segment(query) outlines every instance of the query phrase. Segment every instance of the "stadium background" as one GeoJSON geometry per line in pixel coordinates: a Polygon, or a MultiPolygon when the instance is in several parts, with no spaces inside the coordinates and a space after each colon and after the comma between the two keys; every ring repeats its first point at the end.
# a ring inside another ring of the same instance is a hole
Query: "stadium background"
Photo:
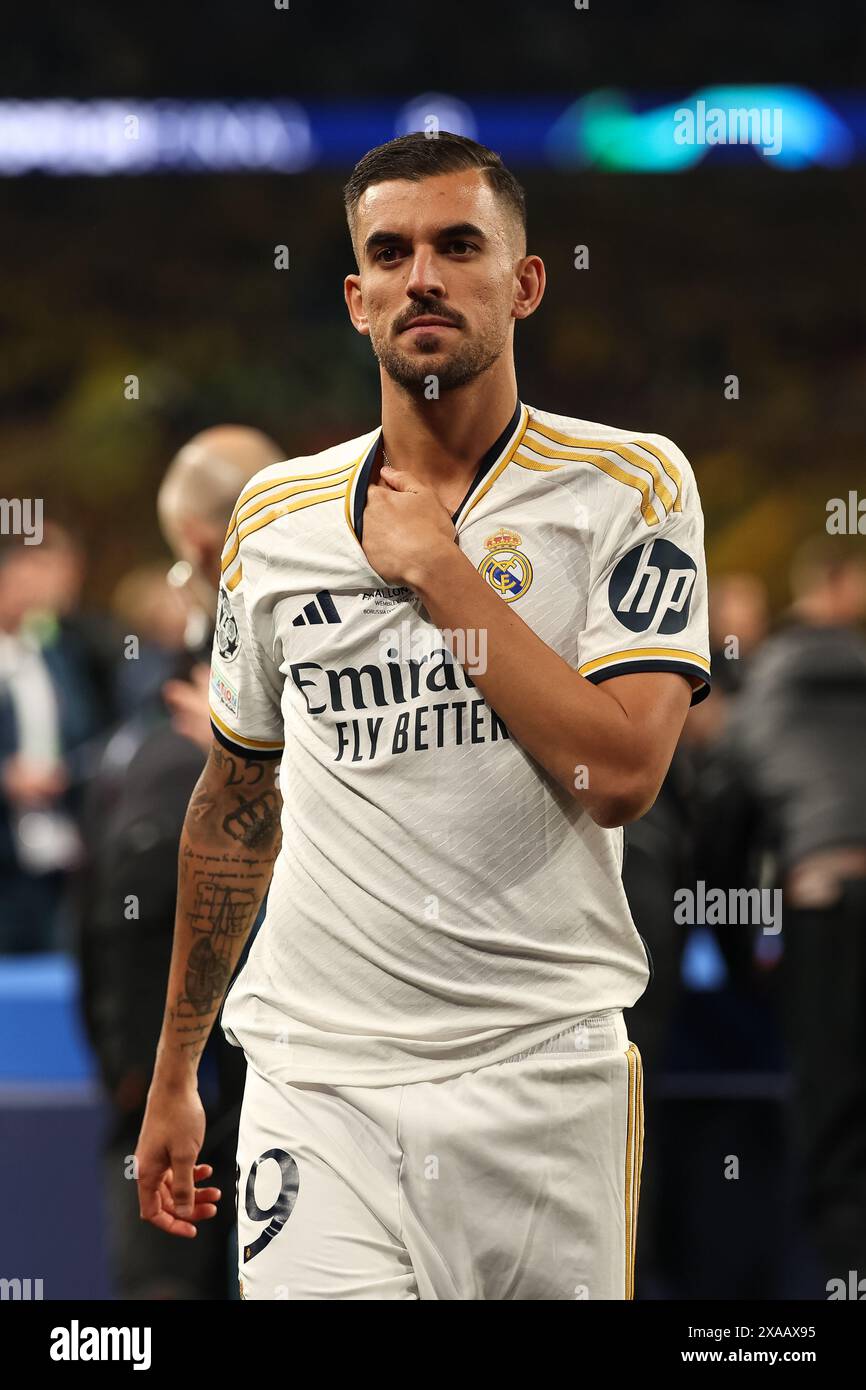
{"type": "MultiPolygon", "coordinates": [[[[711,579],[737,570],[761,577],[776,615],[788,600],[788,560],[799,541],[823,529],[827,500],[861,484],[863,439],[866,92],[860,90],[866,16],[855,4],[695,7],[685,3],[560,5],[445,5],[419,12],[293,1],[290,10],[225,4],[185,10],[159,2],[135,10],[50,6],[12,19],[0,60],[3,101],[117,98],[132,112],[137,101],[295,101],[330,122],[335,140],[296,172],[183,170],[59,177],[45,169],[4,177],[0,246],[3,264],[2,495],[44,498],[46,518],[70,528],[86,551],[85,608],[107,611],[133,568],[171,563],[156,522],[155,492],[170,457],[197,430],[226,421],[254,424],[300,455],[371,429],[377,421],[377,374],[367,343],[350,330],[342,301],[342,276],[353,267],[339,191],[356,157],[402,130],[407,106],[426,93],[458,101],[476,120],[469,133],[500,151],[527,190],[531,248],[544,258],[550,282],[545,303],[515,337],[520,396],[544,409],[670,434],[692,459],[702,496],[711,579]],[[814,98],[831,131],[846,120],[847,140],[808,150],[793,168],[748,150],[709,150],[688,169],[646,172],[638,141],[614,169],[576,140],[574,161],[555,160],[539,131],[579,103],[611,88],[636,112],[724,83],[814,98]],[[274,269],[275,246],[290,247],[290,269],[274,269]],[[574,269],[574,246],[589,247],[589,269],[574,269]],[[124,398],[127,375],[139,377],[140,399],[124,398]],[[727,376],[737,374],[739,399],[725,398],[727,376]]],[[[811,1293],[809,1246],[798,1221],[785,1127],[786,1068],[774,1021],[772,968],[765,988],[741,992],[729,978],[716,946],[695,931],[684,955],[681,996],[659,1087],[662,1239],[658,1260],[664,1296],[769,1298],[811,1293]],[[740,1185],[717,1182],[717,1155],[747,1149],[753,1161],[740,1185]]],[[[45,1278],[46,1297],[109,1293],[97,1158],[103,1101],[75,1019],[75,969],[65,952],[4,958],[2,989],[0,1200],[12,1273],[45,1278]],[[62,1220],[47,1218],[44,1184],[58,1192],[62,1220]]]]}

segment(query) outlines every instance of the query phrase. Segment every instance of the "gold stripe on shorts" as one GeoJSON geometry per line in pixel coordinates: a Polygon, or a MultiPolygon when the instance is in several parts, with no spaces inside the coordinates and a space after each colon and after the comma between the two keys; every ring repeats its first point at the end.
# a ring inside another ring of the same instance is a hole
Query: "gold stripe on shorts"
{"type": "Polygon", "coordinates": [[[638,1048],[631,1042],[626,1052],[628,1068],[628,1102],[625,1173],[625,1224],[626,1246],[625,1275],[625,1299],[634,1299],[634,1274],[635,1266],[637,1222],[643,1154],[644,1122],[642,1060],[638,1048]]]}

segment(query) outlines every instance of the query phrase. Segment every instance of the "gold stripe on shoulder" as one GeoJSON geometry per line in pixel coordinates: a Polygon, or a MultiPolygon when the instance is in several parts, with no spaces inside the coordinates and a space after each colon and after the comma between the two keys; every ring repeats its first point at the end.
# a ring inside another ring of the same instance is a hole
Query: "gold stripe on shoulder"
{"type": "Polygon", "coordinates": [[[514,462],[520,466],[530,470],[542,472],[555,471],[564,466],[564,463],[554,464],[543,463],[539,461],[533,460],[519,453],[514,456],[514,462]]]}
{"type": "MultiPolygon", "coordinates": [[[[571,439],[538,424],[535,429],[554,443],[570,444],[572,452],[588,449],[615,454],[633,466],[642,470],[651,476],[655,493],[662,505],[666,516],[672,510],[681,510],[680,495],[681,477],[672,465],[666,468],[667,480],[662,476],[655,462],[639,454],[626,442],[580,439],[571,439]],[[666,482],[674,484],[677,490],[674,498],[666,482]]],[[[569,457],[556,450],[551,450],[542,445],[531,443],[527,446],[548,457],[569,457]]],[[[650,453],[664,465],[664,460],[655,450],[647,449],[650,453]]],[[[633,441],[643,448],[648,448],[642,441],[633,441]]],[[[577,457],[586,461],[579,452],[577,457]]]]}
{"type": "Polygon", "coordinates": [[[599,454],[580,450],[571,450],[567,453],[549,451],[542,446],[533,444],[529,446],[553,457],[558,457],[565,460],[588,463],[615,480],[637,491],[641,497],[640,512],[648,527],[659,525],[659,518],[652,505],[652,493],[648,482],[626,472],[611,460],[599,454]]]}
{"type": "Polygon", "coordinates": [[[314,491],[321,495],[326,489],[340,488],[348,478],[348,467],[339,473],[333,483],[325,484],[310,480],[296,481],[280,487],[263,501],[254,502],[251,500],[242,511],[238,511],[235,536],[232,542],[224,548],[222,562],[224,567],[231,564],[238,550],[241,537],[248,533],[244,525],[254,516],[274,504],[301,493],[314,491]]]}
{"type": "Polygon", "coordinates": [[[674,463],[663,453],[644,439],[638,439],[633,441],[640,447],[646,450],[658,459],[665,471],[675,484],[677,489],[677,493],[673,510],[682,511],[682,475],[674,463]]]}
{"type": "MultiPolygon", "coordinates": [[[[253,533],[286,515],[321,503],[339,500],[342,494],[341,486],[337,486],[328,494],[319,494],[309,497],[302,497],[294,501],[282,504],[263,514],[261,510],[253,514],[256,518],[239,527],[234,547],[236,553],[241,541],[247,536],[253,533]]],[[[233,556],[225,562],[224,569],[232,563],[233,556]]]]}
{"type": "Polygon", "coordinates": [[[353,465],[345,464],[313,474],[291,473],[282,474],[242,492],[238,499],[228,525],[226,533],[226,541],[234,528],[240,511],[252,500],[276,487],[286,484],[308,480],[314,482],[346,471],[353,465]]]}
{"type": "MultiPolygon", "coordinates": [[[[603,451],[617,455],[625,461],[649,474],[652,479],[654,490],[664,509],[666,516],[675,506],[675,500],[655,463],[637,453],[634,449],[623,443],[609,443],[602,441],[581,440],[573,442],[575,449],[587,449],[603,451]]],[[[547,449],[542,445],[530,443],[530,447],[548,457],[563,457],[562,452],[547,449]]]]}
{"type": "Polygon", "coordinates": [[[242,578],[242,565],[240,562],[235,572],[225,583],[225,586],[229,591],[233,591],[238,585],[242,578]]]}

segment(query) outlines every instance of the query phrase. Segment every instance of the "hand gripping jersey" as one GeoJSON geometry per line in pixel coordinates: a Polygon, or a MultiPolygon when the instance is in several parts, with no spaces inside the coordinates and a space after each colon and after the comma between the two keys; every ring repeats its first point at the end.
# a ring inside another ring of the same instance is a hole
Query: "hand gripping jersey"
{"type": "MultiPolygon", "coordinates": [[[[389,585],[369,565],[361,545],[365,497],[381,434],[380,429],[316,455],[270,466],[253,478],[238,500],[227,534],[211,675],[211,712],[215,737],[240,757],[281,758],[282,836],[263,926],[222,1010],[223,1029],[262,1072],[289,1081],[381,1085],[442,1078],[504,1059],[558,1033],[584,1016],[631,1006],[645,989],[649,965],[621,886],[622,829],[602,829],[514,740],[471,680],[484,663],[483,633],[470,634],[457,661],[412,590],[389,585]]],[[[693,684],[693,702],[708,694],[709,662],[702,515],[694,477],[685,456],[669,440],[542,412],[518,401],[512,419],[483,459],[455,518],[458,544],[482,577],[566,661],[592,683],[633,671],[679,671],[693,684]]]]}

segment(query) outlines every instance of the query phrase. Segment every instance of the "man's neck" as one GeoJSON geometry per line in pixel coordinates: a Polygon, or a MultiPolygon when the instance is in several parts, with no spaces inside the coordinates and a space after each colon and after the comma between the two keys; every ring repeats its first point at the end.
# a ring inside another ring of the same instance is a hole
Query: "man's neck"
{"type": "Polygon", "coordinates": [[[452,511],[456,508],[475,475],[480,460],[510,422],[517,399],[516,380],[512,369],[495,380],[482,379],[432,400],[410,396],[388,378],[383,378],[382,405],[383,442],[391,465],[436,491],[446,505],[456,496],[452,511]]]}

